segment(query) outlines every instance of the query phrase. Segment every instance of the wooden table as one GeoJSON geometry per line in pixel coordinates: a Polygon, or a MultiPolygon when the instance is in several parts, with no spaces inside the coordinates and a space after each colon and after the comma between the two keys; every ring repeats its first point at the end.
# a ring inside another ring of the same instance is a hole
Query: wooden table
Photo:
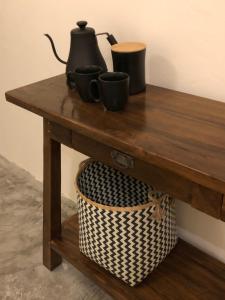
{"type": "Polygon", "coordinates": [[[43,216],[44,220],[43,233],[43,263],[48,269],[52,270],[61,263],[62,256],[91,278],[116,299],[225,299],[225,266],[219,262],[184,242],[180,241],[175,249],[163,264],[139,286],[133,289],[127,286],[81,254],[78,247],[78,228],[77,217],[73,216],[61,225],[61,144],[65,145],[114,167],[128,174],[138,178],[169,194],[218,219],[225,221],[225,109],[224,103],[166,89],[154,86],[147,86],[146,92],[131,96],[125,111],[116,113],[104,111],[102,105],[85,103],[80,100],[76,92],[68,89],[64,75],[60,75],[6,93],[6,99],[11,102],[43,117],[44,123],[44,183],[43,216]]]}

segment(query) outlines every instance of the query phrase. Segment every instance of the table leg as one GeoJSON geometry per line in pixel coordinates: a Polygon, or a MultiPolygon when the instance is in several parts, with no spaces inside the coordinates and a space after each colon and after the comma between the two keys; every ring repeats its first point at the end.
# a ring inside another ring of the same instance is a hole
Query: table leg
{"type": "Polygon", "coordinates": [[[61,256],[51,249],[50,242],[53,239],[61,237],[61,144],[51,138],[51,132],[48,120],[44,119],[44,130],[43,134],[44,146],[44,171],[43,178],[44,176],[43,199],[43,264],[50,270],[52,270],[60,264],[62,260],[61,256]]]}

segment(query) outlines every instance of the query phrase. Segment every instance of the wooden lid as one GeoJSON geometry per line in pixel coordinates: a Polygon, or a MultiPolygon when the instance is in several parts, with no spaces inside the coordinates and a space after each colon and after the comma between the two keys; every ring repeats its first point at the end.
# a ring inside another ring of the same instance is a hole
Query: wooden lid
{"type": "Polygon", "coordinates": [[[128,53],[141,51],[145,49],[146,47],[147,46],[143,43],[135,42],[127,42],[123,43],[119,43],[112,46],[112,51],[122,53],[128,53]]]}

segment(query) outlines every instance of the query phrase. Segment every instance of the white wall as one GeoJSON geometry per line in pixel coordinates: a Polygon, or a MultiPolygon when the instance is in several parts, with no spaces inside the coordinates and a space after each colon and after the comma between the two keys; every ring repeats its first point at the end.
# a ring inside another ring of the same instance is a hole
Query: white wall
{"type": "MultiPolygon", "coordinates": [[[[29,171],[38,179],[42,179],[42,119],[11,104],[4,102],[4,91],[11,89],[64,72],[64,66],[57,62],[53,55],[48,41],[42,33],[50,33],[54,38],[59,53],[62,58],[66,59],[69,47],[69,30],[74,27],[77,20],[84,19],[89,21],[89,25],[95,28],[96,32],[107,31],[112,32],[119,41],[142,41],[146,43],[148,48],[146,62],[148,82],[158,85],[215,99],[225,101],[225,39],[225,2],[221,0],[167,0],[141,0],[137,1],[123,0],[106,1],[92,0],[78,1],[66,0],[62,1],[44,0],[37,1],[33,0],[0,0],[0,91],[1,95],[0,108],[0,153],[29,171]]],[[[182,236],[205,250],[225,261],[225,224],[201,213],[189,207],[183,203],[177,203],[179,231],[182,236]]],[[[73,180],[77,165],[83,156],[67,148],[63,148],[63,194],[74,198],[73,187],[73,180]]],[[[107,62],[111,66],[110,47],[104,37],[99,37],[99,43],[107,62]]]]}

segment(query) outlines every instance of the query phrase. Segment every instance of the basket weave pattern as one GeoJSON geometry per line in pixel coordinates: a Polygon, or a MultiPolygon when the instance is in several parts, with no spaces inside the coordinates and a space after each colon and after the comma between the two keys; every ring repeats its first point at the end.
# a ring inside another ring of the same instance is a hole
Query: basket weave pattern
{"type": "Polygon", "coordinates": [[[79,207],[79,245],[81,252],[116,276],[132,286],[142,281],[165,258],[175,245],[177,240],[176,231],[176,223],[174,205],[170,198],[161,193],[154,192],[152,188],[137,180],[99,162],[89,162],[78,175],[77,179],[79,207]],[[125,196],[126,202],[121,197],[121,193],[124,193],[124,186],[129,187],[129,198],[125,196]],[[155,218],[157,207],[163,212],[159,220],[155,218]],[[110,186],[109,201],[107,204],[107,190],[110,186]],[[107,181],[114,177],[114,186],[107,181]],[[158,206],[150,199],[157,199],[158,206]],[[155,196],[149,198],[148,193],[155,196]],[[115,198],[116,207],[113,205],[115,198]],[[108,179],[104,174],[108,173],[108,179]],[[91,193],[92,199],[88,198],[87,194],[90,198],[91,193]],[[118,177],[120,183],[118,186],[118,177]],[[129,203],[130,196],[131,202],[129,203]]]}

